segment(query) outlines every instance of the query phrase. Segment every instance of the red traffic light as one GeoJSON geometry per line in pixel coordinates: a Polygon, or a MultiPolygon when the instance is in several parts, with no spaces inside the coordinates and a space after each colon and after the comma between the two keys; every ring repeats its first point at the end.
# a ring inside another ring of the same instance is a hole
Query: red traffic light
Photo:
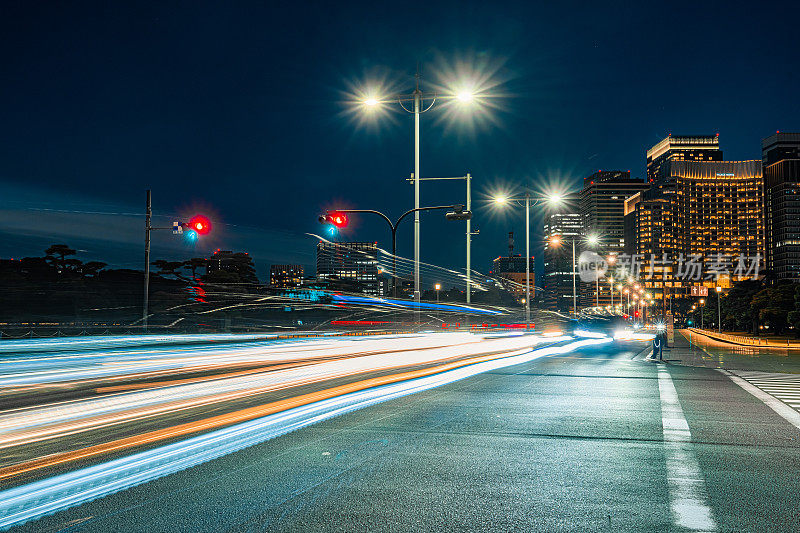
{"type": "Polygon", "coordinates": [[[196,215],[190,219],[188,224],[189,228],[194,231],[199,235],[206,235],[211,231],[212,227],[210,220],[206,217],[201,215],[196,215]]]}
{"type": "Polygon", "coordinates": [[[327,222],[328,224],[332,224],[338,228],[342,228],[346,226],[350,222],[347,218],[347,214],[337,211],[333,211],[328,213],[324,217],[320,217],[320,222],[327,222]]]}

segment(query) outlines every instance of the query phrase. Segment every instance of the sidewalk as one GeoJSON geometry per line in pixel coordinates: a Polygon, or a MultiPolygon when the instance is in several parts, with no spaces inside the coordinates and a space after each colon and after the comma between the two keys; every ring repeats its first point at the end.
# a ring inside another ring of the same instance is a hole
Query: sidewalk
{"type": "Polygon", "coordinates": [[[754,346],[784,348],[800,349],[800,340],[791,341],[787,338],[785,342],[772,340],[760,337],[756,337],[740,335],[735,335],[706,330],[702,330],[698,328],[688,328],[688,330],[695,334],[702,335],[715,340],[745,346],[754,346]]]}
{"type": "Polygon", "coordinates": [[[670,363],[686,366],[713,368],[732,370],[789,373],[800,374],[800,350],[784,345],[773,346],[736,344],[729,341],[722,341],[692,330],[682,329],[676,331],[674,344],[664,349],[664,359],[668,359],[670,363]]]}

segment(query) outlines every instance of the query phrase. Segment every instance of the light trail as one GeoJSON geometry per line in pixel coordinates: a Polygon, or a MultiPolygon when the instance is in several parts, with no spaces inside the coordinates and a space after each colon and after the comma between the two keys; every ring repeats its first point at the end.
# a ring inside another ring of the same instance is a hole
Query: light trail
{"type": "Polygon", "coordinates": [[[360,352],[352,352],[358,343],[333,343],[322,353],[339,355],[338,359],[321,361],[313,365],[298,366],[230,377],[224,379],[196,380],[165,387],[153,387],[146,390],[110,394],[97,398],[64,401],[46,405],[9,411],[0,415],[0,448],[30,444],[45,439],[60,438],[80,432],[186,410],[192,408],[251,397],[260,394],[373,372],[435,363],[459,357],[463,358],[490,353],[501,353],[538,344],[543,340],[533,336],[519,336],[488,340],[466,333],[449,333],[403,339],[403,346],[397,346],[392,342],[362,341],[360,352]]]}
{"type": "MultiPolygon", "coordinates": [[[[563,343],[536,349],[521,347],[512,343],[505,355],[488,355],[471,362],[455,362],[432,369],[403,373],[331,389],[292,399],[280,407],[274,404],[239,412],[234,418],[257,417],[180,441],[24,485],[0,492],[0,527],[5,528],[101,497],[202,463],[265,441],[326,419],[382,402],[437,387],[481,373],[534,360],[545,356],[568,353],[580,347],[610,342],[611,338],[589,338],[567,342],[565,338],[553,338],[548,341],[563,343]],[[311,402],[293,406],[290,401],[311,402]],[[269,409],[285,409],[268,415],[269,409]]],[[[173,429],[183,436],[181,425],[173,429]]],[[[125,446],[120,442],[108,446],[125,446]]],[[[204,422],[213,426],[210,418],[204,422]]]]}

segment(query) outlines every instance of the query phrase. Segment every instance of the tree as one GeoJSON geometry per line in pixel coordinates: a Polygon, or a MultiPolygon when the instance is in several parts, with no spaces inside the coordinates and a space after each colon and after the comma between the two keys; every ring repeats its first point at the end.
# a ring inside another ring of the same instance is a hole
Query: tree
{"type": "Polygon", "coordinates": [[[153,262],[152,261],[152,265],[157,267],[159,270],[158,274],[162,276],[178,276],[176,270],[183,266],[183,262],[176,262],[168,261],[160,259],[153,262]]]}
{"type": "Polygon", "coordinates": [[[106,267],[107,263],[102,262],[98,261],[87,261],[83,266],[82,271],[84,275],[91,277],[97,277],[98,273],[106,267]]]}
{"type": "Polygon", "coordinates": [[[45,258],[53,267],[57,269],[58,273],[62,273],[66,268],[66,257],[72,255],[76,255],[76,250],[70,248],[65,244],[52,244],[45,252],[46,256],[45,258]]]}
{"type": "Polygon", "coordinates": [[[206,267],[207,263],[207,259],[203,258],[193,258],[183,262],[183,268],[190,270],[192,275],[192,279],[195,280],[196,278],[196,270],[206,267]]]}
{"type": "Polygon", "coordinates": [[[751,311],[758,320],[760,325],[768,326],[771,331],[777,334],[781,334],[786,329],[789,324],[789,313],[795,310],[795,285],[788,283],[765,288],[754,295],[751,304],[751,311]]]}
{"type": "Polygon", "coordinates": [[[752,331],[758,327],[757,315],[753,311],[751,304],[754,296],[764,288],[761,282],[756,280],[744,280],[733,286],[728,293],[722,300],[722,320],[724,329],[735,330],[752,331]]]}

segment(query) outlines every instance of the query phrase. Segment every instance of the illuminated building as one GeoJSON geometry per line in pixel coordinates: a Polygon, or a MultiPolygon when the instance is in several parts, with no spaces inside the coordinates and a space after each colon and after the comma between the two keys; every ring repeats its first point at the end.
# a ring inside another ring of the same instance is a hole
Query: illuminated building
{"type": "Polygon", "coordinates": [[[674,136],[670,134],[647,151],[647,181],[651,183],[657,179],[661,168],[666,162],[686,160],[691,161],[723,161],[723,154],[719,146],[719,135],[708,135],[674,136]]]}
{"type": "Polygon", "coordinates": [[[764,179],[765,225],[765,232],[767,267],[776,280],[788,280],[800,283],[800,133],[777,133],[762,140],[762,159],[764,179]]]}
{"type": "Polygon", "coordinates": [[[731,277],[725,273],[717,280],[697,280],[681,279],[676,267],[679,256],[687,258],[695,254],[702,258],[704,278],[720,255],[734,261],[724,269],[732,274],[738,257],[764,256],[763,182],[761,161],[701,161],[671,160],[662,165],[650,189],[627,200],[625,208],[627,244],[627,251],[643,255],[641,278],[657,299],[662,301],[662,311],[667,311],[667,300],[688,296],[691,285],[702,284],[713,288],[717,283],[725,287],[730,287],[731,277]],[[665,266],[659,262],[664,252],[670,259],[665,266]],[[647,279],[647,270],[653,270],[652,279],[647,279]],[[651,253],[658,259],[655,265],[651,262],[651,253]]]}
{"type": "Polygon", "coordinates": [[[582,215],[579,208],[580,204],[579,196],[574,194],[566,197],[545,216],[544,229],[545,241],[543,259],[544,265],[542,299],[544,306],[552,310],[563,312],[570,312],[573,304],[572,240],[576,239],[576,245],[579,245],[584,228],[582,215]]]}
{"type": "MultiPolygon", "coordinates": [[[[493,264],[492,273],[498,278],[504,281],[508,290],[513,293],[517,300],[521,302],[525,297],[527,284],[526,271],[526,258],[520,254],[513,254],[514,244],[513,232],[509,232],[509,257],[500,256],[493,260],[493,264]]],[[[530,256],[529,267],[530,292],[532,299],[535,294],[534,256],[530,256]]]]}
{"type": "Polygon", "coordinates": [[[385,292],[385,285],[379,277],[377,256],[378,252],[377,242],[353,242],[349,243],[329,242],[318,242],[317,249],[316,274],[318,283],[326,283],[329,289],[350,292],[358,292],[373,296],[383,296],[385,292]]]}
{"type": "Polygon", "coordinates": [[[270,287],[278,289],[294,289],[301,288],[304,271],[302,265],[292,264],[282,264],[278,265],[271,265],[270,270],[270,287]]]}
{"type": "MultiPolygon", "coordinates": [[[[584,187],[580,194],[580,210],[584,220],[584,237],[598,237],[598,244],[587,247],[605,258],[614,258],[624,250],[624,203],[626,199],[641,191],[648,189],[648,185],[643,179],[630,178],[630,171],[613,170],[596,172],[584,179],[584,187]]],[[[601,306],[611,305],[610,287],[607,281],[601,280],[599,284],[593,282],[581,283],[580,290],[582,307],[595,306],[598,301],[601,306]],[[600,292],[599,297],[596,293],[599,287],[600,292]]]]}

